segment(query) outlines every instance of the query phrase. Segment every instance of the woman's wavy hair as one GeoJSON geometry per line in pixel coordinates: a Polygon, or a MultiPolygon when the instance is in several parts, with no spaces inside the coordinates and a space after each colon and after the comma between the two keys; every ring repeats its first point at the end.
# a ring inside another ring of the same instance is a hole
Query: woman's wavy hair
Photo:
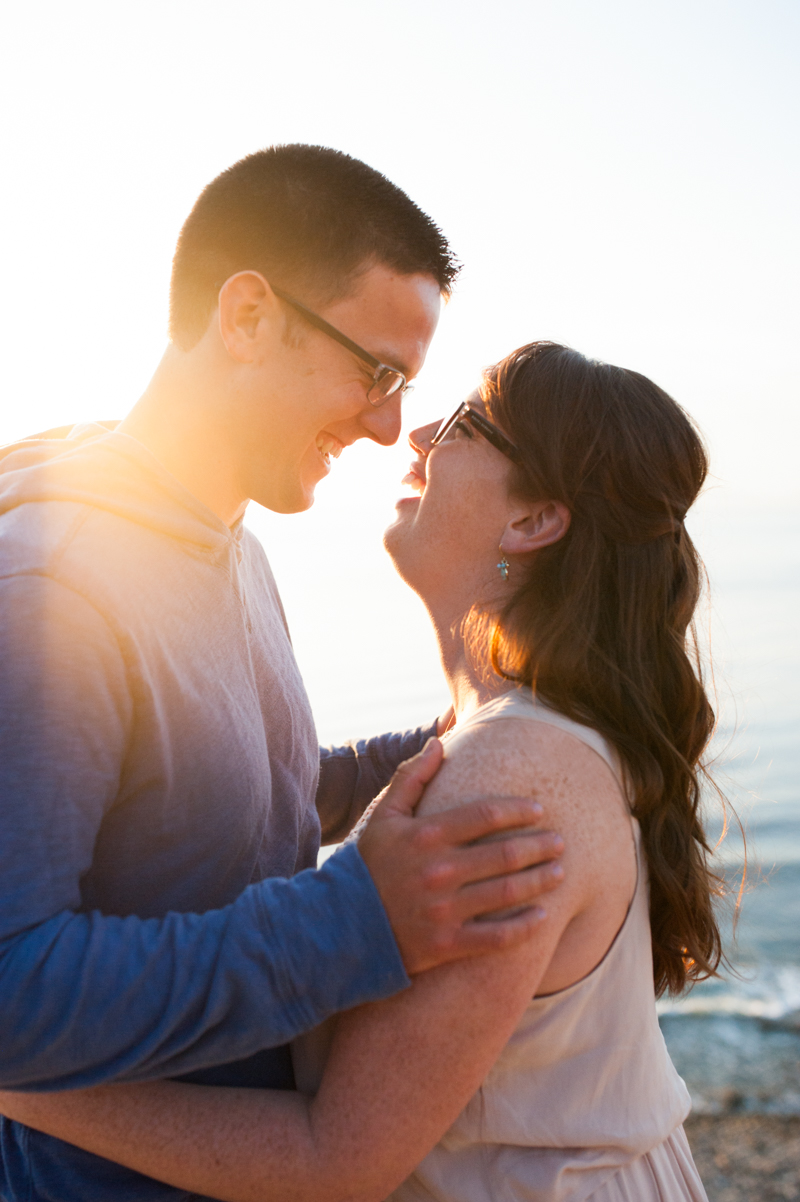
{"type": "Polygon", "coordinates": [[[702,565],[683,520],[704,483],[708,464],[703,442],[689,417],[665,392],[638,373],[588,359],[568,347],[540,341],[520,348],[486,373],[481,395],[489,413],[523,452],[524,468],[515,468],[514,492],[563,502],[572,513],[567,535],[532,557],[510,599],[495,619],[491,643],[492,667],[503,676],[529,684],[543,700],[566,715],[598,730],[615,746],[625,767],[633,811],[640,823],[649,866],[651,926],[656,993],[680,993],[690,982],[715,975],[723,953],[712,901],[722,883],[709,867],[710,848],[700,819],[702,756],[712,732],[715,716],[705,692],[692,619],[701,591],[702,565]]]}

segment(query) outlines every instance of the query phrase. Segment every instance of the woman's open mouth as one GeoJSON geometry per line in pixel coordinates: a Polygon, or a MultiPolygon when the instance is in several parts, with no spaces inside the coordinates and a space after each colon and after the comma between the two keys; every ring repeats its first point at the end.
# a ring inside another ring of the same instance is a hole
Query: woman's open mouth
{"type": "Polygon", "coordinates": [[[402,485],[409,488],[411,495],[405,494],[398,499],[397,506],[413,503],[418,503],[425,490],[426,482],[425,467],[424,462],[416,461],[411,464],[409,471],[401,481],[402,485]]]}
{"type": "Polygon", "coordinates": [[[424,493],[426,482],[426,473],[424,460],[416,460],[411,464],[408,472],[401,482],[405,486],[409,486],[413,492],[420,495],[424,493]]]}

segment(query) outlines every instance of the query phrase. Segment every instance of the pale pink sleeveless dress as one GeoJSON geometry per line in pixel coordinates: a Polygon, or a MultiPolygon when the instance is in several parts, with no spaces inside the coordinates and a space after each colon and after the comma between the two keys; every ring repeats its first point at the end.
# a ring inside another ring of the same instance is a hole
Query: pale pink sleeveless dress
{"type": "MultiPolygon", "coordinates": [[[[638,826],[634,818],[639,877],[627,917],[602,962],[583,980],[556,994],[534,998],[487,1078],[442,1140],[392,1196],[389,1202],[592,1202],[708,1202],[681,1124],[691,1108],[689,1095],[669,1057],[656,1017],[648,904],[647,868],[638,826]]],[[[580,740],[601,756],[622,785],[617,757],[598,732],[573,722],[536,701],[528,690],[520,688],[483,707],[452,733],[454,743],[475,723],[511,718],[548,723],[580,740]]]]}
{"type": "MultiPolygon", "coordinates": [[[[656,1017],[648,904],[647,866],[637,821],[632,818],[638,865],[637,885],[626,919],[601,963],[581,981],[558,993],[533,999],[487,1078],[443,1138],[386,1202],[708,1202],[681,1124],[690,1110],[689,1093],[670,1060],[656,1017]]],[[[573,722],[534,699],[529,689],[516,689],[478,710],[444,739],[453,746],[474,724],[509,718],[548,723],[585,743],[604,760],[625,792],[616,753],[596,731],[573,722]]],[[[318,1089],[333,1029],[330,1021],[292,1044],[298,1088],[313,1094],[318,1089]]],[[[367,813],[349,838],[356,839],[369,817],[367,813]]]]}

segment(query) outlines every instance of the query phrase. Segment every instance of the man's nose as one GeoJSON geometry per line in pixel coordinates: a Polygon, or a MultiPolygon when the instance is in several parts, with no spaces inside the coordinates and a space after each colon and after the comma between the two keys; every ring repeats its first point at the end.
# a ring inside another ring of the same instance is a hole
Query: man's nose
{"type": "Polygon", "coordinates": [[[412,448],[417,451],[426,456],[430,452],[432,444],[432,440],[441,423],[437,421],[415,429],[409,436],[409,442],[412,448]]]}
{"type": "Polygon", "coordinates": [[[366,430],[368,437],[382,445],[386,446],[395,445],[400,435],[402,422],[401,405],[401,394],[391,397],[379,407],[369,406],[363,410],[360,416],[360,424],[366,430]]]}

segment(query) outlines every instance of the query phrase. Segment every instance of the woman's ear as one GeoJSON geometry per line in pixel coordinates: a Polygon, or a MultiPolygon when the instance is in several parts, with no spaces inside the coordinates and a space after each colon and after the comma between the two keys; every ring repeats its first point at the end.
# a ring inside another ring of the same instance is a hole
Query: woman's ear
{"type": "Polygon", "coordinates": [[[541,501],[528,505],[508,522],[501,541],[503,553],[513,555],[522,555],[534,552],[559,540],[566,534],[570,526],[571,514],[567,506],[559,501],[541,501]]]}
{"type": "Polygon", "coordinates": [[[219,329],[221,338],[230,357],[240,363],[251,363],[259,358],[261,351],[260,343],[265,319],[279,314],[278,302],[268,283],[260,273],[253,271],[242,271],[228,278],[219,292],[219,329]]]}

